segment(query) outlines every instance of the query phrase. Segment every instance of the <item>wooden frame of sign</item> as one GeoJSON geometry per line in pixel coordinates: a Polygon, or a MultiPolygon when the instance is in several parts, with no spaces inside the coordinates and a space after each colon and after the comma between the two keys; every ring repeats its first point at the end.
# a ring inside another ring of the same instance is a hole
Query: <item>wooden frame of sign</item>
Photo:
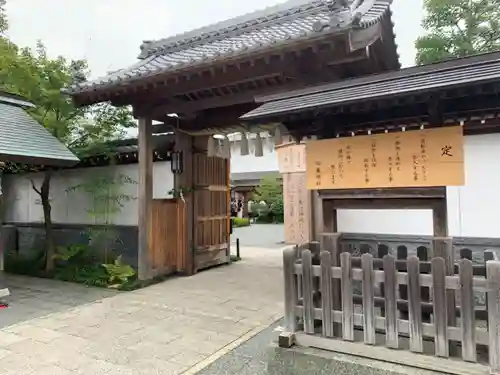
{"type": "Polygon", "coordinates": [[[429,188],[393,188],[371,189],[325,190],[319,190],[314,193],[313,211],[314,229],[315,239],[318,241],[322,233],[337,233],[337,209],[431,209],[433,213],[433,235],[437,237],[446,237],[448,233],[447,216],[446,187],[431,187],[429,188]]]}

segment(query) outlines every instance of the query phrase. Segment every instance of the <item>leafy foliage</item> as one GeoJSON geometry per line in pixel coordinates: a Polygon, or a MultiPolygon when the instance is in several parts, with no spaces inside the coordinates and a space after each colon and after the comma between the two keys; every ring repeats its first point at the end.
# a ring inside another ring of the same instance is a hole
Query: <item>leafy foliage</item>
{"type": "Polygon", "coordinates": [[[135,196],[127,195],[122,191],[122,187],[126,184],[138,184],[135,180],[124,174],[112,175],[101,169],[93,177],[77,185],[72,186],[65,190],[69,193],[76,192],[84,193],[89,196],[93,203],[91,207],[87,208],[87,214],[94,224],[101,225],[97,227],[90,227],[88,233],[90,242],[90,246],[103,250],[104,256],[104,261],[107,262],[113,247],[118,238],[117,232],[112,227],[113,217],[120,212],[125,203],[137,198],[135,196]]]}
{"type": "Polygon", "coordinates": [[[233,226],[233,228],[244,227],[250,226],[250,220],[247,218],[246,218],[235,217],[231,218],[233,226]]]}
{"type": "Polygon", "coordinates": [[[8,27],[8,22],[5,10],[6,2],[6,0],[0,0],[0,35],[2,35],[7,31],[8,27]]]}
{"type": "Polygon", "coordinates": [[[55,260],[69,261],[76,258],[79,255],[85,253],[87,249],[87,245],[78,244],[74,244],[76,245],[71,245],[66,247],[60,246],[57,249],[57,253],[53,255],[55,260]]]}
{"type": "Polygon", "coordinates": [[[427,33],[416,41],[417,54],[416,61],[419,65],[441,61],[446,59],[462,57],[480,53],[496,51],[500,49],[500,0],[424,0],[426,15],[423,22],[423,26],[427,33]]]}
{"type": "Polygon", "coordinates": [[[282,223],[284,220],[283,189],[279,179],[280,178],[279,174],[269,176],[263,178],[254,195],[254,200],[258,202],[263,201],[267,204],[265,206],[254,203],[251,208],[254,218],[256,215],[257,222],[268,223],[275,222],[282,223]]]}
{"type": "Polygon", "coordinates": [[[129,265],[123,263],[120,255],[113,264],[104,264],[102,265],[106,270],[109,276],[108,281],[110,285],[119,284],[123,284],[125,283],[136,274],[135,270],[129,265]]]}
{"type": "Polygon", "coordinates": [[[280,197],[283,193],[282,187],[279,181],[280,175],[276,173],[272,175],[264,177],[261,181],[255,192],[254,196],[254,200],[259,201],[263,201],[270,205],[280,197]]]}
{"type": "Polygon", "coordinates": [[[121,285],[128,282],[130,278],[134,277],[136,273],[132,266],[122,263],[122,257],[118,256],[112,264],[102,264],[95,261],[94,252],[86,245],[72,245],[67,247],[59,247],[55,258],[61,261],[56,264],[54,277],[59,280],[70,281],[90,285],[103,287],[117,284],[121,285]]]}
{"type": "MultiPolygon", "coordinates": [[[[87,62],[83,60],[68,60],[63,57],[50,58],[42,42],[38,42],[35,49],[19,47],[3,36],[7,30],[8,24],[5,9],[6,0],[0,0],[0,90],[20,95],[33,103],[36,107],[29,110],[31,115],[78,156],[86,157],[111,139],[122,138],[127,128],[136,126],[129,107],[117,108],[106,102],[85,108],[77,108],[69,97],[61,94],[61,90],[69,85],[87,80],[89,73],[87,62]]],[[[39,195],[43,207],[46,236],[45,267],[49,271],[54,268],[54,258],[55,250],[52,229],[50,194],[50,183],[53,171],[44,171],[43,183],[37,187],[32,180],[32,188],[39,195]]],[[[7,165],[11,172],[27,171],[26,166],[11,164],[7,165]]]]}

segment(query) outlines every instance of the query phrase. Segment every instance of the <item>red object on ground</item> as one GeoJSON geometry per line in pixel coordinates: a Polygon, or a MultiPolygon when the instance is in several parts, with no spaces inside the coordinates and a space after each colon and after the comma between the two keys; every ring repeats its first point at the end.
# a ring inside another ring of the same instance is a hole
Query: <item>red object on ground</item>
{"type": "Polygon", "coordinates": [[[0,302],[0,309],[3,309],[8,308],[8,305],[4,304],[1,304],[0,302]]]}

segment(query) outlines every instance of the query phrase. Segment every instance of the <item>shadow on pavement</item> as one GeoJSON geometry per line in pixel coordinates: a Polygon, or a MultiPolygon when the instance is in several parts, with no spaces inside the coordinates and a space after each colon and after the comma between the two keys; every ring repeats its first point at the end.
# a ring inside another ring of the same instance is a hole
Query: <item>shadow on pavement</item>
{"type": "Polygon", "coordinates": [[[111,290],[91,287],[53,280],[5,274],[3,279],[10,291],[10,296],[3,298],[2,301],[9,304],[8,308],[0,310],[0,328],[63,311],[82,305],[94,302],[115,295],[120,292],[111,290]]]}

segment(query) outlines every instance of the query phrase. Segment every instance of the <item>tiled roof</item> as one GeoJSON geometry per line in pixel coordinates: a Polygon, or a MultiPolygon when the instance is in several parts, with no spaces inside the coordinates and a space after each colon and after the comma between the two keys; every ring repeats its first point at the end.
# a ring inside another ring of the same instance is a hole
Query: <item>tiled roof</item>
{"type": "Polygon", "coordinates": [[[323,33],[333,32],[353,28],[367,28],[377,23],[388,11],[392,0],[366,0],[359,5],[359,0],[290,0],[280,5],[173,37],[153,42],[145,42],[141,47],[140,61],[128,68],[120,70],[102,78],[72,86],[66,91],[71,94],[92,91],[100,87],[128,82],[133,80],[187,68],[199,64],[208,63],[230,57],[253,53],[258,50],[323,33]],[[346,2],[351,5],[344,6],[346,2]]]}
{"type": "Polygon", "coordinates": [[[266,177],[272,177],[276,176],[278,178],[282,178],[278,171],[258,171],[256,172],[249,172],[231,173],[231,182],[237,186],[241,186],[248,182],[252,182],[259,181],[266,177]]]}
{"type": "Polygon", "coordinates": [[[3,96],[0,92],[0,131],[2,135],[0,138],[0,159],[3,161],[17,161],[29,164],[60,165],[71,164],[77,163],[79,159],[41,125],[26,112],[23,107],[34,106],[24,100],[18,99],[12,96],[3,96]]]}
{"type": "Polygon", "coordinates": [[[240,117],[243,120],[252,120],[265,119],[282,114],[304,112],[304,111],[337,106],[366,100],[379,99],[384,97],[408,95],[433,90],[458,87],[463,85],[498,81],[500,74],[500,52],[495,52],[438,63],[404,69],[399,71],[373,75],[295,91],[286,92],[260,99],[264,104],[240,117]]]}

